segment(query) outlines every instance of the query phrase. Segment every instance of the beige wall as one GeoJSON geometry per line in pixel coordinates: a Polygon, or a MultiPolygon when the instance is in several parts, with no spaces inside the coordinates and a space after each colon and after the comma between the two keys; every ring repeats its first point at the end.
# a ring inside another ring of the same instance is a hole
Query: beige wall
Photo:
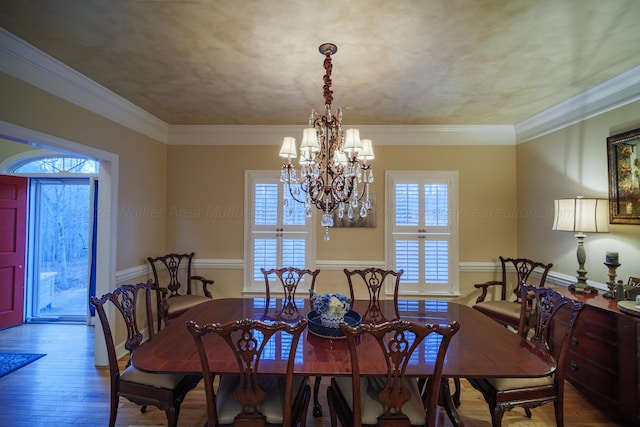
{"type": "Polygon", "coordinates": [[[0,162],[3,160],[27,151],[33,151],[38,149],[37,147],[33,147],[23,144],[8,140],[0,137],[0,162]]]}
{"type": "MultiPolygon", "coordinates": [[[[518,255],[553,262],[553,271],[575,277],[578,266],[576,255],[577,240],[572,233],[552,231],[553,200],[557,198],[570,198],[580,194],[586,197],[608,198],[608,171],[606,137],[640,127],[640,101],[639,101],[517,146],[517,170],[519,215],[518,230],[518,255]]],[[[629,275],[640,275],[640,225],[610,224],[610,234],[590,234],[585,240],[587,259],[585,267],[589,279],[601,283],[607,282],[607,268],[603,265],[606,251],[619,251],[621,267],[617,270],[618,277],[626,281],[629,275]]]]}
{"type": "MultiPolygon", "coordinates": [[[[459,170],[460,208],[460,262],[482,262],[495,261],[500,254],[516,255],[516,215],[515,146],[377,146],[374,166],[375,180],[371,189],[377,200],[377,228],[331,228],[329,242],[323,240],[323,229],[317,224],[316,258],[322,261],[342,261],[347,260],[381,262],[385,260],[384,248],[385,200],[385,170],[459,170]]],[[[209,259],[243,259],[244,213],[243,198],[245,169],[279,169],[282,160],[278,157],[278,146],[169,146],[168,166],[167,233],[168,247],[181,251],[195,250],[198,258],[209,259]]],[[[212,272],[217,282],[217,295],[240,295],[242,271],[218,271],[212,272]]],[[[336,281],[343,282],[342,272],[324,272],[318,278],[318,286],[330,288],[336,281]]],[[[469,292],[474,279],[461,276],[461,287],[464,294],[469,292]]]]}
{"type": "Polygon", "coordinates": [[[165,250],[165,219],[148,214],[155,209],[163,209],[166,204],[166,145],[42,91],[4,74],[0,73],[0,90],[5,98],[14,102],[0,102],[0,120],[75,143],[99,149],[119,156],[119,180],[118,197],[119,209],[117,234],[116,269],[120,270],[141,265],[149,254],[165,250]]]}

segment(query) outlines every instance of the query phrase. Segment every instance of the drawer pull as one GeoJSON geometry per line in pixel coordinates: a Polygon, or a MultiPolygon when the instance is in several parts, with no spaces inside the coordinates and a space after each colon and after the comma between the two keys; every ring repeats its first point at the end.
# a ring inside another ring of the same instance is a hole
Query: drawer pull
{"type": "Polygon", "coordinates": [[[579,342],[577,338],[575,337],[571,337],[571,345],[578,345],[579,342]]]}
{"type": "Polygon", "coordinates": [[[572,360],[571,359],[568,363],[569,368],[573,371],[577,371],[578,370],[578,366],[576,362],[572,360]]]}

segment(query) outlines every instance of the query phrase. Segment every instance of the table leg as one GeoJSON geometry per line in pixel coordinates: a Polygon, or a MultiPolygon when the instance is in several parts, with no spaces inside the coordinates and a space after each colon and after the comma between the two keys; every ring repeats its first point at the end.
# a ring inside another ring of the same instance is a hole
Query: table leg
{"type": "Polygon", "coordinates": [[[313,416],[316,417],[321,417],[322,415],[322,407],[319,401],[318,395],[320,387],[321,379],[322,377],[318,376],[315,378],[314,387],[313,399],[314,401],[313,412],[313,416]]]}
{"type": "Polygon", "coordinates": [[[452,423],[454,427],[463,427],[464,425],[458,416],[449,385],[449,378],[444,378],[444,376],[441,380],[440,392],[439,397],[439,404],[446,412],[448,417],[452,423]]]}

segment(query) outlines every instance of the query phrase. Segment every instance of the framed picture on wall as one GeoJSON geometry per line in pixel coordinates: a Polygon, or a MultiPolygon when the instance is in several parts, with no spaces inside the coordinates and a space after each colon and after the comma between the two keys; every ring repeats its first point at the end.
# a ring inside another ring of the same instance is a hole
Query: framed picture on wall
{"type": "Polygon", "coordinates": [[[640,224],[640,129],[634,130],[611,136],[607,138],[610,218],[610,223],[629,224],[640,224]]]}

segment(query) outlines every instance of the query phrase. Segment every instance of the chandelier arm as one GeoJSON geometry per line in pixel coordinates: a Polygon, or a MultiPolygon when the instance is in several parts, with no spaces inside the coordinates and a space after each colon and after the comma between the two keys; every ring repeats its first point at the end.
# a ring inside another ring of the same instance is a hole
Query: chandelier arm
{"type": "Polygon", "coordinates": [[[310,194],[312,204],[315,204],[315,201],[318,200],[318,194],[322,193],[324,189],[325,183],[324,179],[320,176],[313,180],[310,178],[305,179],[306,187],[301,183],[301,186],[306,193],[310,194]]]}

